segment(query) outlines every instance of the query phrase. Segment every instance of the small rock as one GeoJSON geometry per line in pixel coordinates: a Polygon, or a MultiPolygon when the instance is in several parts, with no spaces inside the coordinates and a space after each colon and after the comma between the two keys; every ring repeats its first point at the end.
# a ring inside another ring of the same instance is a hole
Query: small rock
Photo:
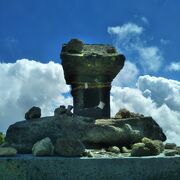
{"type": "Polygon", "coordinates": [[[179,146],[177,147],[176,148],[177,154],[180,155],[180,146],[179,146]]]}
{"type": "Polygon", "coordinates": [[[177,150],[173,149],[166,149],[164,152],[165,156],[176,156],[174,155],[178,154],[177,150]]]}
{"type": "Polygon", "coordinates": [[[116,113],[115,118],[121,119],[128,118],[140,117],[144,117],[142,114],[131,112],[128,110],[124,108],[122,109],[121,109],[116,113]]]}
{"type": "Polygon", "coordinates": [[[52,143],[50,138],[48,137],[45,138],[35,143],[32,149],[32,151],[33,155],[38,156],[46,156],[53,155],[54,147],[52,143]]]}
{"type": "Polygon", "coordinates": [[[82,156],[85,150],[85,147],[81,141],[72,139],[71,140],[67,139],[62,139],[60,138],[56,140],[55,149],[55,151],[58,155],[63,156],[82,156]]]}
{"type": "Polygon", "coordinates": [[[116,153],[120,153],[120,151],[119,147],[115,146],[111,146],[113,147],[109,147],[107,150],[110,152],[116,153]]]}
{"type": "Polygon", "coordinates": [[[17,154],[17,150],[15,148],[11,147],[0,147],[0,156],[15,156],[17,154]]]}
{"type": "Polygon", "coordinates": [[[65,106],[61,105],[63,106],[59,106],[61,107],[55,109],[54,114],[54,116],[58,116],[66,113],[66,111],[67,111],[65,106]]]}
{"type": "Polygon", "coordinates": [[[124,157],[130,157],[131,155],[131,153],[122,153],[120,154],[124,157]]]}
{"type": "Polygon", "coordinates": [[[163,141],[156,140],[152,140],[148,138],[144,137],[142,140],[142,144],[143,142],[145,144],[145,148],[146,146],[150,151],[150,155],[158,155],[164,150],[164,146],[162,142],[163,141]]]}
{"type": "Polygon", "coordinates": [[[30,110],[29,108],[29,111],[25,113],[25,119],[27,120],[39,118],[41,117],[41,109],[38,107],[33,106],[30,110]]]}
{"type": "Polygon", "coordinates": [[[165,149],[175,149],[176,148],[176,144],[174,143],[166,143],[165,145],[165,149]]]}
{"type": "Polygon", "coordinates": [[[119,111],[115,116],[115,118],[120,118],[118,119],[125,118],[130,118],[131,116],[130,110],[129,112],[127,109],[123,108],[124,109],[120,109],[119,111]]]}
{"type": "Polygon", "coordinates": [[[77,39],[71,39],[66,46],[65,51],[72,53],[81,53],[83,48],[83,42],[81,40],[77,39]]]}
{"type": "Polygon", "coordinates": [[[83,151],[83,156],[90,157],[94,157],[94,155],[91,151],[87,150],[86,149],[84,153],[83,151]]]}
{"type": "Polygon", "coordinates": [[[121,148],[121,152],[124,153],[130,153],[132,151],[128,149],[128,148],[124,146],[121,148]]]}
{"type": "Polygon", "coordinates": [[[140,156],[149,156],[150,155],[150,151],[147,147],[146,148],[144,143],[135,143],[132,147],[131,156],[139,157],[140,156]]]}

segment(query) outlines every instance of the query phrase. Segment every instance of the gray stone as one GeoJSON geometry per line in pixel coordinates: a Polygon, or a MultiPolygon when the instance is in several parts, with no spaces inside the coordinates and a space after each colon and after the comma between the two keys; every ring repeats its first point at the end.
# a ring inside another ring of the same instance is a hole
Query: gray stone
{"type": "Polygon", "coordinates": [[[10,126],[7,131],[5,139],[9,146],[15,147],[19,153],[31,153],[32,148],[35,143],[43,138],[48,137],[52,140],[53,144],[55,143],[57,138],[74,139],[78,139],[82,142],[88,147],[96,147],[97,144],[112,146],[128,146],[131,144],[141,141],[142,137],[147,137],[151,139],[158,139],[164,141],[166,140],[166,136],[164,134],[162,130],[154,120],[150,117],[137,118],[123,119],[96,119],[91,118],[76,116],[67,116],[65,113],[64,115],[48,117],[40,118],[35,121],[24,121],[18,122],[10,126]]]}
{"type": "Polygon", "coordinates": [[[69,43],[65,45],[62,49],[63,51],[68,52],[74,54],[72,53],[78,54],[82,52],[83,46],[83,42],[81,40],[77,39],[72,39],[68,42],[69,43]]]}
{"type": "Polygon", "coordinates": [[[165,145],[165,149],[175,149],[176,148],[176,144],[174,143],[166,143],[165,145]]]}
{"type": "Polygon", "coordinates": [[[130,153],[131,151],[131,150],[124,146],[122,147],[121,148],[121,152],[124,153],[130,153]]]}
{"type": "Polygon", "coordinates": [[[139,157],[142,156],[149,156],[150,154],[150,152],[149,148],[145,147],[145,144],[143,143],[137,143],[132,146],[131,156],[139,157]]]}
{"type": "Polygon", "coordinates": [[[114,153],[120,153],[120,151],[119,147],[115,146],[112,146],[107,149],[107,150],[114,153]]]}
{"type": "Polygon", "coordinates": [[[61,106],[57,108],[54,110],[54,116],[58,116],[66,113],[66,111],[67,111],[65,106],[61,106]]]}
{"type": "Polygon", "coordinates": [[[37,142],[33,145],[32,151],[33,155],[38,156],[48,156],[53,155],[54,147],[52,143],[50,138],[48,137],[45,138],[37,142]]]}
{"type": "Polygon", "coordinates": [[[85,151],[85,147],[81,141],[72,139],[57,139],[56,141],[55,148],[55,152],[57,155],[70,157],[75,156],[82,156],[85,151]]]}
{"type": "Polygon", "coordinates": [[[127,153],[121,153],[122,157],[130,157],[131,156],[131,152],[127,153]]]}
{"type": "Polygon", "coordinates": [[[86,149],[83,153],[83,156],[90,157],[94,157],[94,155],[91,151],[86,149]]]}
{"type": "Polygon", "coordinates": [[[38,107],[33,106],[32,108],[28,110],[29,111],[25,113],[25,119],[28,120],[37,119],[41,117],[41,109],[38,107]]]}
{"type": "Polygon", "coordinates": [[[178,151],[174,149],[167,149],[164,151],[164,155],[167,156],[174,156],[179,153],[178,152],[178,151]]]}
{"type": "Polygon", "coordinates": [[[15,148],[11,147],[0,147],[0,156],[15,156],[17,154],[17,150],[15,148]]]}
{"type": "Polygon", "coordinates": [[[145,144],[145,148],[146,146],[150,151],[150,155],[159,155],[162,151],[163,153],[164,147],[163,142],[158,140],[152,140],[148,138],[144,137],[142,140],[142,144],[143,142],[145,144]]]}

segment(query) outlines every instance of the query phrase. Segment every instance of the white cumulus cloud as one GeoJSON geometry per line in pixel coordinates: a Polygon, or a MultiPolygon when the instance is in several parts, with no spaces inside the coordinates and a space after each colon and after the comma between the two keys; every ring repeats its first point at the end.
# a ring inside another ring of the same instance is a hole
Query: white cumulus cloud
{"type": "Polygon", "coordinates": [[[180,72],[180,61],[176,62],[173,62],[166,68],[170,71],[175,71],[180,72]]]}
{"type": "Polygon", "coordinates": [[[152,72],[156,72],[161,68],[163,60],[164,60],[161,50],[156,46],[148,45],[148,38],[145,38],[144,33],[144,28],[134,23],[129,22],[124,24],[120,26],[108,27],[107,32],[112,36],[114,41],[114,45],[123,53],[124,53],[127,58],[128,59],[132,59],[137,62],[138,62],[139,66],[147,73],[152,72]]]}
{"type": "Polygon", "coordinates": [[[33,106],[37,106],[41,107],[42,111],[42,116],[52,115],[55,108],[63,104],[67,105],[68,104],[72,104],[72,100],[71,97],[65,97],[64,94],[69,92],[69,88],[66,84],[64,78],[62,66],[53,62],[50,62],[46,64],[43,64],[39,62],[27,60],[28,59],[21,59],[23,60],[18,60],[14,63],[0,63],[0,87],[1,91],[0,92],[0,131],[6,132],[7,126],[18,121],[24,119],[24,115],[27,110],[33,106]]]}
{"type": "Polygon", "coordinates": [[[117,86],[130,86],[135,83],[139,73],[139,71],[134,63],[131,62],[126,60],[125,63],[124,67],[123,68],[118,74],[114,80],[113,79],[112,85],[117,86]]]}

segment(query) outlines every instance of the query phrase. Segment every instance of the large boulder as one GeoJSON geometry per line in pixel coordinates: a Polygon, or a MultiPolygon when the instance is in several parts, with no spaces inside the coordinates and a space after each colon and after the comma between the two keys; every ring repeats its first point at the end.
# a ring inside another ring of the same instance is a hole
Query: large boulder
{"type": "Polygon", "coordinates": [[[7,145],[14,147],[21,153],[30,153],[33,146],[36,142],[44,138],[49,137],[54,145],[58,138],[71,139],[80,140],[88,148],[95,147],[99,144],[106,147],[113,146],[129,146],[134,143],[140,142],[143,137],[147,137],[151,139],[155,139],[165,141],[166,137],[162,130],[156,122],[150,117],[143,117],[124,119],[96,119],[78,116],[69,116],[65,114],[61,114],[63,115],[48,117],[40,118],[35,121],[24,121],[18,122],[10,126],[7,131],[5,139],[7,145]]]}
{"type": "Polygon", "coordinates": [[[80,140],[70,139],[64,139],[60,138],[56,140],[55,147],[55,152],[57,155],[64,156],[70,156],[68,157],[77,156],[82,156],[85,151],[85,147],[81,141],[80,140]]]}
{"type": "Polygon", "coordinates": [[[54,147],[52,143],[50,138],[48,137],[45,138],[37,142],[33,145],[32,151],[33,155],[38,156],[48,156],[53,155],[54,149],[54,147]]]}

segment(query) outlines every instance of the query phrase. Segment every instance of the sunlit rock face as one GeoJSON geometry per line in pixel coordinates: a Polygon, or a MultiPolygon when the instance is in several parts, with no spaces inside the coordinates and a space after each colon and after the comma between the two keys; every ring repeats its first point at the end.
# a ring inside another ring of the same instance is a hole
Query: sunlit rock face
{"type": "Polygon", "coordinates": [[[64,71],[65,79],[67,84],[71,85],[71,93],[73,97],[74,110],[74,114],[83,116],[99,118],[110,118],[110,95],[111,83],[112,81],[123,67],[125,59],[124,55],[118,54],[116,50],[113,46],[101,44],[85,44],[81,41],[77,39],[73,39],[68,43],[63,45],[60,56],[62,60],[62,64],[64,71]]]}

